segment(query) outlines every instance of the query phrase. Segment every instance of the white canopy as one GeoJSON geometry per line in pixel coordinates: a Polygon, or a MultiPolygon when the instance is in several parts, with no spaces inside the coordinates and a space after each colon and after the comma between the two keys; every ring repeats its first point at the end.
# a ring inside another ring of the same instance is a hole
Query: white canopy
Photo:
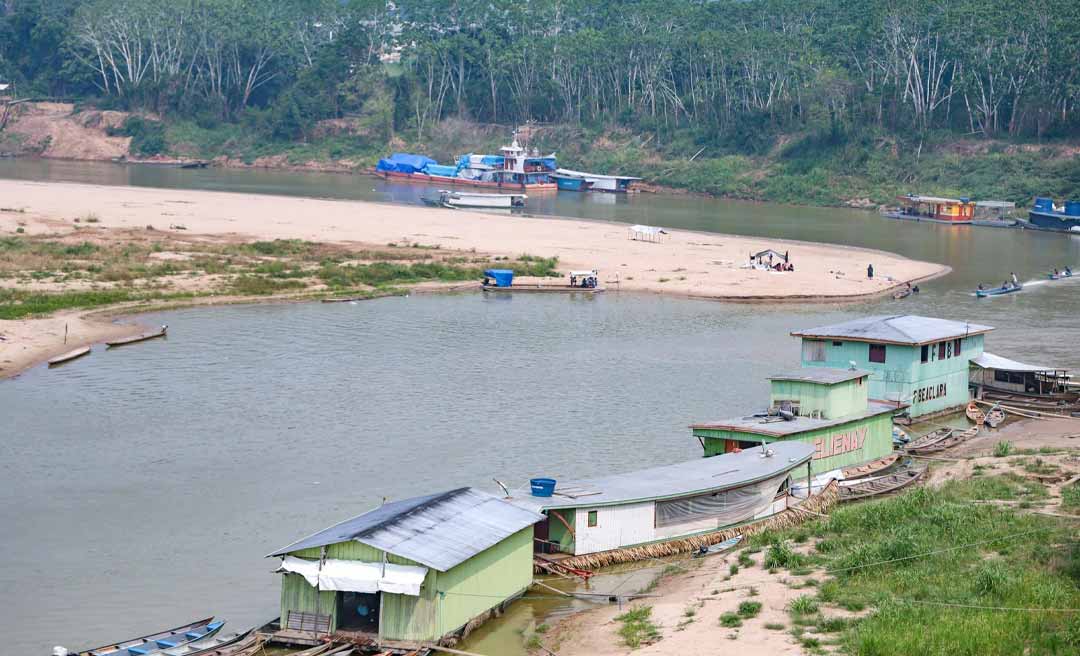
{"type": "Polygon", "coordinates": [[[639,225],[635,225],[630,227],[630,230],[635,233],[639,233],[648,235],[667,234],[661,227],[639,225]]]}
{"type": "Polygon", "coordinates": [[[291,556],[285,556],[282,561],[281,570],[301,574],[310,584],[322,590],[345,591],[364,593],[386,592],[414,596],[419,596],[421,586],[428,571],[426,567],[331,559],[324,560],[320,569],[319,561],[307,560],[291,556]]]}
{"type": "Polygon", "coordinates": [[[575,271],[570,271],[568,275],[576,277],[591,276],[595,276],[598,272],[595,270],[577,270],[575,271]]]}
{"type": "Polygon", "coordinates": [[[1048,367],[1023,363],[989,353],[985,352],[972,359],[971,363],[981,368],[1017,372],[1046,372],[1059,370],[1053,367],[1048,367]]]}

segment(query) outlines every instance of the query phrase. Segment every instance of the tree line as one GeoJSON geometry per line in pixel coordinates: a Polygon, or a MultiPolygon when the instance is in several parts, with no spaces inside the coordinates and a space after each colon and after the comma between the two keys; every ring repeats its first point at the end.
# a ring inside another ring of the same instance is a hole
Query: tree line
{"type": "Polygon", "coordinates": [[[379,135],[411,131],[420,137],[448,116],[489,123],[517,124],[527,121],[627,127],[645,132],[693,131],[701,143],[721,143],[749,153],[768,144],[770,135],[809,128],[849,130],[869,127],[903,133],[942,131],[974,136],[1032,138],[1075,136],[1080,132],[1080,4],[1072,0],[807,0],[639,0],[599,3],[582,0],[395,0],[0,0],[0,81],[13,81],[26,93],[96,99],[101,103],[196,119],[203,123],[249,120],[277,138],[304,138],[319,119],[362,116],[379,135]]]}

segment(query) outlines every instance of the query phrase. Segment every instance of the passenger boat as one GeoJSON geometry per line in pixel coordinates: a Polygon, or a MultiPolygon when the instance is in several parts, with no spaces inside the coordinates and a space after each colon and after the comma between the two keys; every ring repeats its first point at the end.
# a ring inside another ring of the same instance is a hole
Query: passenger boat
{"type": "Polygon", "coordinates": [[[582,179],[589,185],[588,189],[595,191],[604,191],[616,193],[624,193],[630,190],[634,182],[640,181],[641,177],[623,176],[596,174],[559,168],[555,173],[559,176],[582,179]]]}
{"type": "Polygon", "coordinates": [[[587,191],[593,186],[593,182],[580,175],[573,175],[561,173],[556,173],[549,176],[556,181],[557,187],[560,191],[587,191]]]}
{"type": "Polygon", "coordinates": [[[111,348],[140,342],[158,338],[165,337],[167,333],[168,325],[162,325],[158,330],[146,332],[136,335],[118,339],[106,342],[107,347],[111,348]]]}
{"type": "Polygon", "coordinates": [[[564,285],[546,284],[513,284],[514,271],[506,269],[489,269],[484,271],[484,279],[482,283],[482,290],[486,292],[561,293],[578,293],[593,294],[602,292],[606,290],[599,285],[599,275],[597,270],[582,270],[568,272],[569,284],[564,285]]]}
{"type": "Polygon", "coordinates": [[[1037,409],[1061,410],[1080,401],[1080,391],[1072,386],[1070,374],[1064,368],[1019,362],[990,353],[985,352],[970,361],[969,383],[976,389],[976,397],[994,401],[1003,401],[1013,405],[1022,405],[1037,409]]]}
{"type": "Polygon", "coordinates": [[[889,210],[883,213],[885,217],[894,219],[929,222],[952,225],[971,224],[973,220],[976,204],[967,198],[954,199],[910,194],[896,198],[902,205],[897,209],[889,210]]]}
{"type": "Polygon", "coordinates": [[[84,356],[91,352],[91,346],[88,345],[74,349],[50,359],[47,362],[50,367],[56,366],[84,356]]]}
{"type": "Polygon", "coordinates": [[[141,656],[203,640],[217,633],[225,623],[221,621],[216,621],[211,617],[185,625],[113,644],[77,652],[76,656],[141,656]]]}
{"type": "Polygon", "coordinates": [[[1023,288],[1023,284],[1009,283],[997,288],[987,289],[977,289],[975,292],[976,297],[982,298],[984,297],[997,296],[1021,291],[1023,288]]]}
{"type": "Polygon", "coordinates": [[[526,194],[504,194],[463,192],[444,190],[440,190],[437,194],[421,198],[425,204],[450,208],[468,207],[473,208],[500,208],[504,209],[525,207],[527,198],[526,194]]]}
{"type": "Polygon", "coordinates": [[[1028,221],[1034,228],[1059,232],[1080,232],[1080,200],[1068,200],[1060,210],[1056,208],[1051,198],[1040,197],[1035,199],[1034,207],[1029,211],[1028,221]]]}
{"type": "Polygon", "coordinates": [[[440,165],[434,160],[423,155],[404,153],[396,153],[379,161],[372,173],[380,177],[402,181],[459,186],[529,190],[556,189],[557,185],[551,175],[557,171],[556,155],[541,156],[535,150],[531,155],[519,144],[516,132],[511,144],[500,149],[500,155],[462,155],[455,165],[440,165]]]}
{"type": "Polygon", "coordinates": [[[849,483],[842,482],[839,489],[840,495],[840,501],[845,502],[893,493],[898,491],[920,480],[926,471],[927,467],[909,467],[887,475],[860,480],[849,483]]]}
{"type": "Polygon", "coordinates": [[[985,421],[986,417],[984,412],[980,409],[976,403],[973,401],[968,404],[965,413],[968,419],[978,425],[982,425],[985,421]]]}

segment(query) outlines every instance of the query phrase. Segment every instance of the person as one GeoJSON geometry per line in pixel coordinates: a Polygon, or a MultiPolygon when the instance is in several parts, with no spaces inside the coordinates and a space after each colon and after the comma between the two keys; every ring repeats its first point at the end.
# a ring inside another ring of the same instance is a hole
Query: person
{"type": "Polygon", "coordinates": [[[984,290],[984,285],[981,283],[979,283],[977,289],[981,291],[984,290]]]}
{"type": "Polygon", "coordinates": [[[867,275],[868,279],[872,279],[874,275],[874,269],[872,263],[868,265],[867,270],[867,275]]]}
{"type": "Polygon", "coordinates": [[[1003,283],[1001,287],[1001,289],[1006,289],[1010,288],[1011,283],[1008,281],[1003,281],[1003,283]]]}
{"type": "Polygon", "coordinates": [[[1014,286],[1017,286],[1019,283],[1018,279],[1015,273],[1010,274],[1012,282],[1014,286]]]}
{"type": "Polygon", "coordinates": [[[1073,275],[1072,274],[1072,271],[1070,267],[1068,266],[1066,266],[1064,270],[1066,275],[1069,276],[1073,275]]]}
{"type": "Polygon", "coordinates": [[[1053,270],[1053,275],[1056,277],[1060,275],[1059,269],[1055,267],[1053,270]]]}
{"type": "Polygon", "coordinates": [[[920,291],[919,287],[916,285],[912,287],[912,289],[913,293],[918,294],[920,291]]]}

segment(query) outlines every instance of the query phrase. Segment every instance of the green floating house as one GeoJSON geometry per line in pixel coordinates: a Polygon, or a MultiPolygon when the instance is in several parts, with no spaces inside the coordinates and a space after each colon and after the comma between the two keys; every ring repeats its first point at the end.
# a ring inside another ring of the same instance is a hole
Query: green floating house
{"type": "Polygon", "coordinates": [[[831,325],[796,331],[791,334],[802,339],[802,366],[809,368],[847,368],[851,366],[870,372],[869,397],[874,400],[907,407],[908,418],[915,420],[956,412],[969,402],[969,363],[983,354],[985,334],[994,329],[990,326],[912,315],[893,316],[873,316],[831,325]]]}
{"type": "Polygon", "coordinates": [[[446,642],[464,634],[523,593],[532,582],[533,526],[543,516],[472,488],[459,489],[388,503],[273,552],[267,557],[280,557],[282,575],[280,630],[274,635],[277,640],[294,644],[317,644],[328,633],[373,646],[414,648],[422,644],[446,642]]]}
{"type": "Polygon", "coordinates": [[[692,433],[700,441],[706,457],[735,452],[774,442],[796,440],[814,446],[810,469],[814,475],[886,457],[892,452],[892,417],[897,408],[896,403],[883,403],[869,400],[870,372],[864,370],[815,367],[771,376],[770,408],[761,414],[691,425],[692,433]]]}

